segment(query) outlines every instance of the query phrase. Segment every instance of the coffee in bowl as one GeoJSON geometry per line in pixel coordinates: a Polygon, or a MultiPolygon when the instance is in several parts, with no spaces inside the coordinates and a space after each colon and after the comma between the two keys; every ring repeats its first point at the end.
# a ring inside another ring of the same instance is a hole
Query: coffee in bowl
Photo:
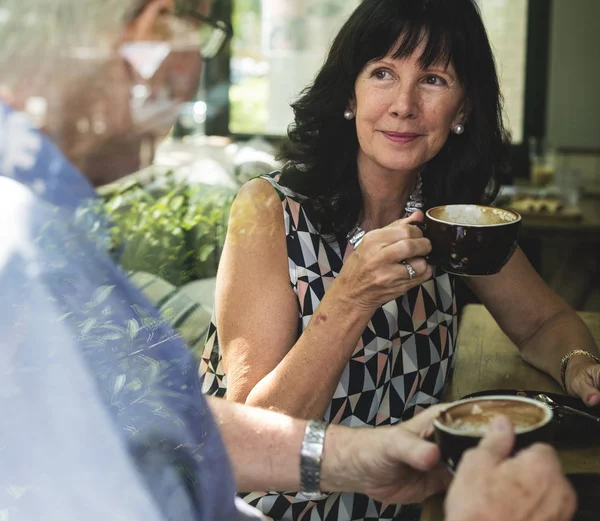
{"type": "Polygon", "coordinates": [[[471,204],[441,205],[427,210],[425,217],[425,234],[432,243],[431,261],[450,273],[469,276],[480,276],[498,273],[510,258],[517,247],[521,220],[521,216],[515,212],[494,207],[471,204]]]}
{"type": "Polygon", "coordinates": [[[493,395],[484,397],[464,399],[450,404],[441,411],[434,421],[434,435],[442,454],[442,459],[448,464],[450,468],[455,469],[463,453],[468,449],[476,446],[488,430],[494,418],[500,415],[507,417],[513,425],[515,432],[516,440],[514,450],[518,450],[536,442],[551,442],[553,436],[552,409],[545,404],[529,398],[514,396],[493,395]]]}

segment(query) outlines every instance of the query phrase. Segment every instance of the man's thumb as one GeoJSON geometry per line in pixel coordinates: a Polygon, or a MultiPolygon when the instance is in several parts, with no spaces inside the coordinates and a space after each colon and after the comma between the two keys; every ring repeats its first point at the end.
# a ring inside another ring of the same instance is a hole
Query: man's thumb
{"type": "Polygon", "coordinates": [[[496,416],[492,421],[489,429],[480,443],[478,448],[485,450],[495,460],[499,462],[507,458],[510,454],[513,448],[515,441],[515,437],[513,425],[507,417],[503,416],[496,416]]]}

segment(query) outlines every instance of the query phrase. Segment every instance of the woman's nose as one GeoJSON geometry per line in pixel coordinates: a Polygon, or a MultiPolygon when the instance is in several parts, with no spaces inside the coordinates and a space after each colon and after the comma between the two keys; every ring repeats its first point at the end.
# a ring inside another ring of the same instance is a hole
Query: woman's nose
{"type": "Polygon", "coordinates": [[[408,86],[400,87],[396,90],[390,103],[389,110],[392,116],[405,119],[405,118],[412,119],[416,118],[418,114],[418,94],[415,88],[408,86]]]}

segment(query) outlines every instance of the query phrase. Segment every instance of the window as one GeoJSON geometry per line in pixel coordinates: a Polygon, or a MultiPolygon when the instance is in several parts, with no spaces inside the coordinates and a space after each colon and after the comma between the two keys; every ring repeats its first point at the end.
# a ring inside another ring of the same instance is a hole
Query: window
{"type": "Polygon", "coordinates": [[[511,130],[513,143],[520,144],[523,140],[526,66],[527,34],[527,20],[528,0],[478,0],[478,2],[495,57],[505,103],[505,117],[507,128],[511,130]]]}
{"type": "Polygon", "coordinates": [[[358,4],[360,0],[235,0],[233,10],[234,37],[232,41],[230,103],[230,131],[235,134],[253,134],[284,135],[294,116],[289,105],[311,81],[323,62],[333,37],[358,4]]]}

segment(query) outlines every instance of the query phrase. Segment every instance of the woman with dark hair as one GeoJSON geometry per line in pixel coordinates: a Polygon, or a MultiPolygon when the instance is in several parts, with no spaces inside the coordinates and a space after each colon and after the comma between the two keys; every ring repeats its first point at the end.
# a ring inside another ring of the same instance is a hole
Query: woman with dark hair
{"type": "Polygon", "coordinates": [[[356,128],[340,117],[355,95],[355,83],[367,64],[384,58],[403,59],[420,52],[416,57],[423,73],[435,65],[443,67],[452,64],[456,78],[461,84],[464,103],[462,119],[458,118],[464,132],[450,133],[441,150],[429,160],[421,175],[428,206],[466,202],[489,202],[495,195],[494,176],[506,168],[508,137],[503,125],[500,89],[491,48],[477,10],[468,2],[451,3],[434,1],[439,7],[425,7],[428,2],[418,1],[364,2],[344,26],[334,41],[326,62],[314,82],[294,105],[295,123],[289,131],[290,142],[282,156],[291,162],[284,170],[281,183],[309,197],[317,197],[331,212],[328,216],[336,230],[343,231],[356,224],[363,204],[356,160],[359,149],[356,128]],[[469,125],[463,125],[468,117],[469,125]]]}
{"type": "MultiPolygon", "coordinates": [[[[432,248],[418,226],[425,208],[445,203],[489,203],[495,195],[495,177],[505,169],[508,138],[502,123],[501,100],[493,56],[480,15],[473,0],[364,0],[341,29],[320,72],[294,105],[295,123],[289,130],[290,143],[282,155],[288,161],[282,171],[247,183],[234,204],[218,277],[214,320],[201,365],[205,391],[236,401],[286,412],[290,415],[358,427],[400,423],[412,417],[419,410],[439,401],[453,362],[457,325],[454,276],[429,265],[425,258],[432,248]]],[[[498,275],[465,280],[519,348],[524,359],[561,381],[569,393],[583,398],[588,405],[600,404],[598,350],[589,332],[577,315],[545,285],[519,249],[498,275]]],[[[400,505],[385,505],[359,494],[302,495],[269,492],[248,494],[245,498],[272,519],[316,520],[410,519],[410,512],[400,505]]]]}

